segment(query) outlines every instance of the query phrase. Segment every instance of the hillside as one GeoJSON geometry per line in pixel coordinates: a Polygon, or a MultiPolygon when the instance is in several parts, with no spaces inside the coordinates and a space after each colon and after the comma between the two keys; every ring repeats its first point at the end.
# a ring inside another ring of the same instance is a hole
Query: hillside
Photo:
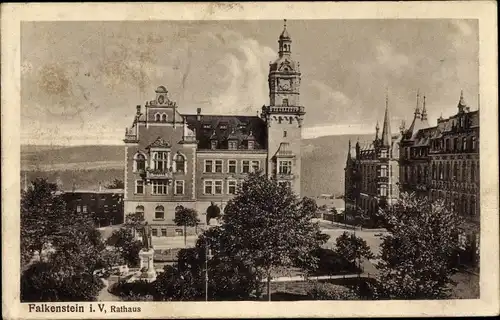
{"type": "MultiPolygon", "coordinates": [[[[87,189],[97,189],[99,181],[105,184],[116,178],[123,179],[124,146],[76,146],[72,147],[56,146],[33,146],[21,146],[21,176],[23,180],[25,171],[29,180],[39,177],[44,177],[59,184],[63,189],[71,189],[74,184],[76,188],[87,189]]],[[[336,136],[329,136],[303,140],[302,173],[303,180],[301,193],[305,196],[318,196],[325,193],[338,195],[343,193],[344,173],[344,167],[347,154],[347,149],[349,138],[354,144],[358,137],[361,142],[370,140],[372,136],[362,135],[340,135],[336,136]]]]}

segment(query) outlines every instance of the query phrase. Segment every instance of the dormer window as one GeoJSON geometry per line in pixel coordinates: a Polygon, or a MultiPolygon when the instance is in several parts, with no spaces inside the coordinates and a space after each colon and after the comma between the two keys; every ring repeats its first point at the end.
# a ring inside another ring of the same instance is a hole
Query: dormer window
{"type": "Polygon", "coordinates": [[[249,150],[253,150],[254,148],[254,141],[248,141],[248,148],[249,150]]]}
{"type": "Polygon", "coordinates": [[[209,124],[204,124],[203,127],[205,129],[211,129],[211,125],[209,124]]]}
{"type": "Polygon", "coordinates": [[[162,122],[167,122],[167,115],[166,114],[162,114],[161,119],[162,122]]]}
{"type": "Polygon", "coordinates": [[[233,150],[237,149],[237,141],[235,140],[231,140],[229,141],[228,142],[228,149],[233,150]]]}
{"type": "Polygon", "coordinates": [[[288,99],[283,99],[282,102],[282,106],[287,107],[288,107],[288,99]]]}
{"type": "Polygon", "coordinates": [[[219,127],[221,130],[226,130],[227,128],[227,124],[223,123],[225,124],[220,124],[219,127]]]}
{"type": "Polygon", "coordinates": [[[217,148],[217,140],[211,140],[211,149],[214,150],[217,148]]]}
{"type": "Polygon", "coordinates": [[[161,116],[158,112],[156,115],[155,113],[155,120],[156,122],[160,122],[161,118],[161,116]]]}

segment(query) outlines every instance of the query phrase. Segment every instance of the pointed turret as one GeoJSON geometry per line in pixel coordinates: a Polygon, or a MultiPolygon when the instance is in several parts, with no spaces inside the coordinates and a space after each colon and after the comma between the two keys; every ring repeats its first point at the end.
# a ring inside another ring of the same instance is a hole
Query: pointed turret
{"type": "Polygon", "coordinates": [[[467,105],[464,99],[463,94],[463,90],[461,90],[460,98],[458,104],[458,109],[459,113],[463,113],[465,111],[463,110],[467,108],[467,105]]]}
{"type": "Polygon", "coordinates": [[[352,158],[351,153],[351,141],[349,138],[348,147],[347,161],[348,163],[350,162],[352,158]]]}
{"type": "Polygon", "coordinates": [[[381,138],[382,146],[390,147],[391,146],[392,138],[390,124],[389,104],[388,103],[388,96],[386,93],[386,105],[384,119],[383,125],[382,134],[381,138]]]}
{"type": "Polygon", "coordinates": [[[426,101],[426,97],[424,94],[423,99],[423,105],[421,117],[422,127],[427,128],[425,127],[429,127],[429,124],[427,118],[426,101]]]}
{"type": "Polygon", "coordinates": [[[379,123],[378,120],[375,128],[376,130],[376,135],[375,139],[376,141],[380,138],[378,137],[380,126],[379,128],[379,123]]]}

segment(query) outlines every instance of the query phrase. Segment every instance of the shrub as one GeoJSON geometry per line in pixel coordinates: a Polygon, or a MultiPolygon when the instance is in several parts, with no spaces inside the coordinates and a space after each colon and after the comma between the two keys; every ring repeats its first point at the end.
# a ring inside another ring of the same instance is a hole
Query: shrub
{"type": "Polygon", "coordinates": [[[348,288],[341,286],[328,283],[313,282],[307,293],[309,297],[313,300],[358,300],[359,298],[355,292],[348,288]]]}
{"type": "Polygon", "coordinates": [[[120,297],[124,300],[129,301],[147,301],[152,300],[152,298],[155,294],[155,287],[149,282],[140,280],[132,282],[127,282],[126,280],[122,280],[112,285],[109,289],[110,293],[120,297]]]}

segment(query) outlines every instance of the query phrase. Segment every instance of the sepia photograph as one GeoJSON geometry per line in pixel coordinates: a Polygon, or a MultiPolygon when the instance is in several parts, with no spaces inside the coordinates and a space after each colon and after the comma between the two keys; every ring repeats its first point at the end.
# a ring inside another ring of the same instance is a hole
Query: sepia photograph
{"type": "MultiPolygon", "coordinates": [[[[1,190],[19,202],[8,214],[16,217],[18,239],[8,244],[17,247],[15,258],[18,310],[28,317],[122,317],[139,318],[154,315],[145,302],[161,303],[161,309],[177,302],[200,302],[279,303],[430,301],[480,302],[485,296],[483,260],[496,257],[493,280],[498,279],[498,191],[497,171],[482,171],[482,166],[498,166],[498,152],[483,153],[486,145],[497,149],[497,99],[482,75],[481,20],[476,17],[411,18],[317,17],[277,11],[267,18],[245,18],[244,11],[250,4],[220,3],[191,18],[56,19],[19,21],[18,69],[19,73],[17,170],[8,169],[19,187],[1,190]],[[485,256],[485,239],[493,242],[485,256]],[[216,11],[226,12],[225,18],[217,18],[216,11]]],[[[331,308],[322,315],[335,316],[331,308]]],[[[6,229],[1,232],[5,246],[6,229]]],[[[2,111],[2,127],[7,120],[2,111]]]]}

